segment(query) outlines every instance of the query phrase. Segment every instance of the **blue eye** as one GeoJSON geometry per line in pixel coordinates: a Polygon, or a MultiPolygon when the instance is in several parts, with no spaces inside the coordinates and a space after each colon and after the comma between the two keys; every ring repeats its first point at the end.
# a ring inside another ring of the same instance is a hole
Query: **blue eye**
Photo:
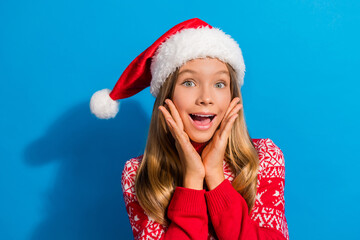
{"type": "Polygon", "coordinates": [[[195,86],[193,85],[195,84],[191,81],[185,81],[181,84],[187,87],[195,86]]]}
{"type": "Polygon", "coordinates": [[[226,86],[223,82],[219,82],[214,85],[219,88],[224,88],[226,86]]]}

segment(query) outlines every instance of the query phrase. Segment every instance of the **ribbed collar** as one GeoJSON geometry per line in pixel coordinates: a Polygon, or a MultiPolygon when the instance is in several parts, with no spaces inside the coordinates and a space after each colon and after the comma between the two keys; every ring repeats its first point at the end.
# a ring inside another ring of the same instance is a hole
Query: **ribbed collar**
{"type": "Polygon", "coordinates": [[[200,143],[194,142],[191,140],[190,139],[191,143],[197,152],[201,155],[201,154],[203,150],[206,146],[208,143],[209,142],[200,143]]]}

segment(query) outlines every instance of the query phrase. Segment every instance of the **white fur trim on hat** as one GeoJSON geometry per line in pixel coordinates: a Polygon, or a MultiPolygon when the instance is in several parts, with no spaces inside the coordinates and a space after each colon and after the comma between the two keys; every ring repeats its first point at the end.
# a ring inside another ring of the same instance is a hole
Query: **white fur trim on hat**
{"type": "Polygon", "coordinates": [[[118,112],[119,110],[119,102],[112,99],[109,95],[111,91],[110,89],[103,89],[94,93],[91,98],[90,102],[90,106],[91,112],[97,116],[98,118],[105,119],[114,118],[118,112]]]}
{"type": "Polygon", "coordinates": [[[179,67],[188,61],[193,59],[209,57],[216,58],[231,65],[237,73],[238,83],[242,87],[245,73],[245,66],[241,49],[237,43],[230,35],[226,34],[221,30],[217,28],[211,28],[207,27],[185,29],[173,35],[160,45],[156,51],[154,57],[152,58],[151,69],[152,78],[150,86],[150,91],[152,95],[156,97],[159,92],[160,88],[168,76],[179,67]]]}

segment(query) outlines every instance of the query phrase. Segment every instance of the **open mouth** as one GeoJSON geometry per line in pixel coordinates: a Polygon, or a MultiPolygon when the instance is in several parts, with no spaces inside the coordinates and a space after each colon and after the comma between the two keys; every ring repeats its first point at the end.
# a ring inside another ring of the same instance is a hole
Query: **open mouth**
{"type": "Polygon", "coordinates": [[[211,115],[195,114],[189,114],[192,119],[196,124],[201,125],[206,125],[208,124],[214,119],[216,115],[211,115]]]}

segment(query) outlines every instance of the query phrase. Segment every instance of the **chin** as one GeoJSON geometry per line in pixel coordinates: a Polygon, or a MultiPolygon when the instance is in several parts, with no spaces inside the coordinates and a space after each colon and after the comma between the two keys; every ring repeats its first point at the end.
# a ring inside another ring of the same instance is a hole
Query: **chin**
{"type": "Polygon", "coordinates": [[[200,143],[204,143],[209,141],[213,136],[213,134],[209,135],[211,134],[200,134],[200,137],[199,135],[195,137],[193,136],[189,136],[189,137],[193,142],[200,143]]]}

